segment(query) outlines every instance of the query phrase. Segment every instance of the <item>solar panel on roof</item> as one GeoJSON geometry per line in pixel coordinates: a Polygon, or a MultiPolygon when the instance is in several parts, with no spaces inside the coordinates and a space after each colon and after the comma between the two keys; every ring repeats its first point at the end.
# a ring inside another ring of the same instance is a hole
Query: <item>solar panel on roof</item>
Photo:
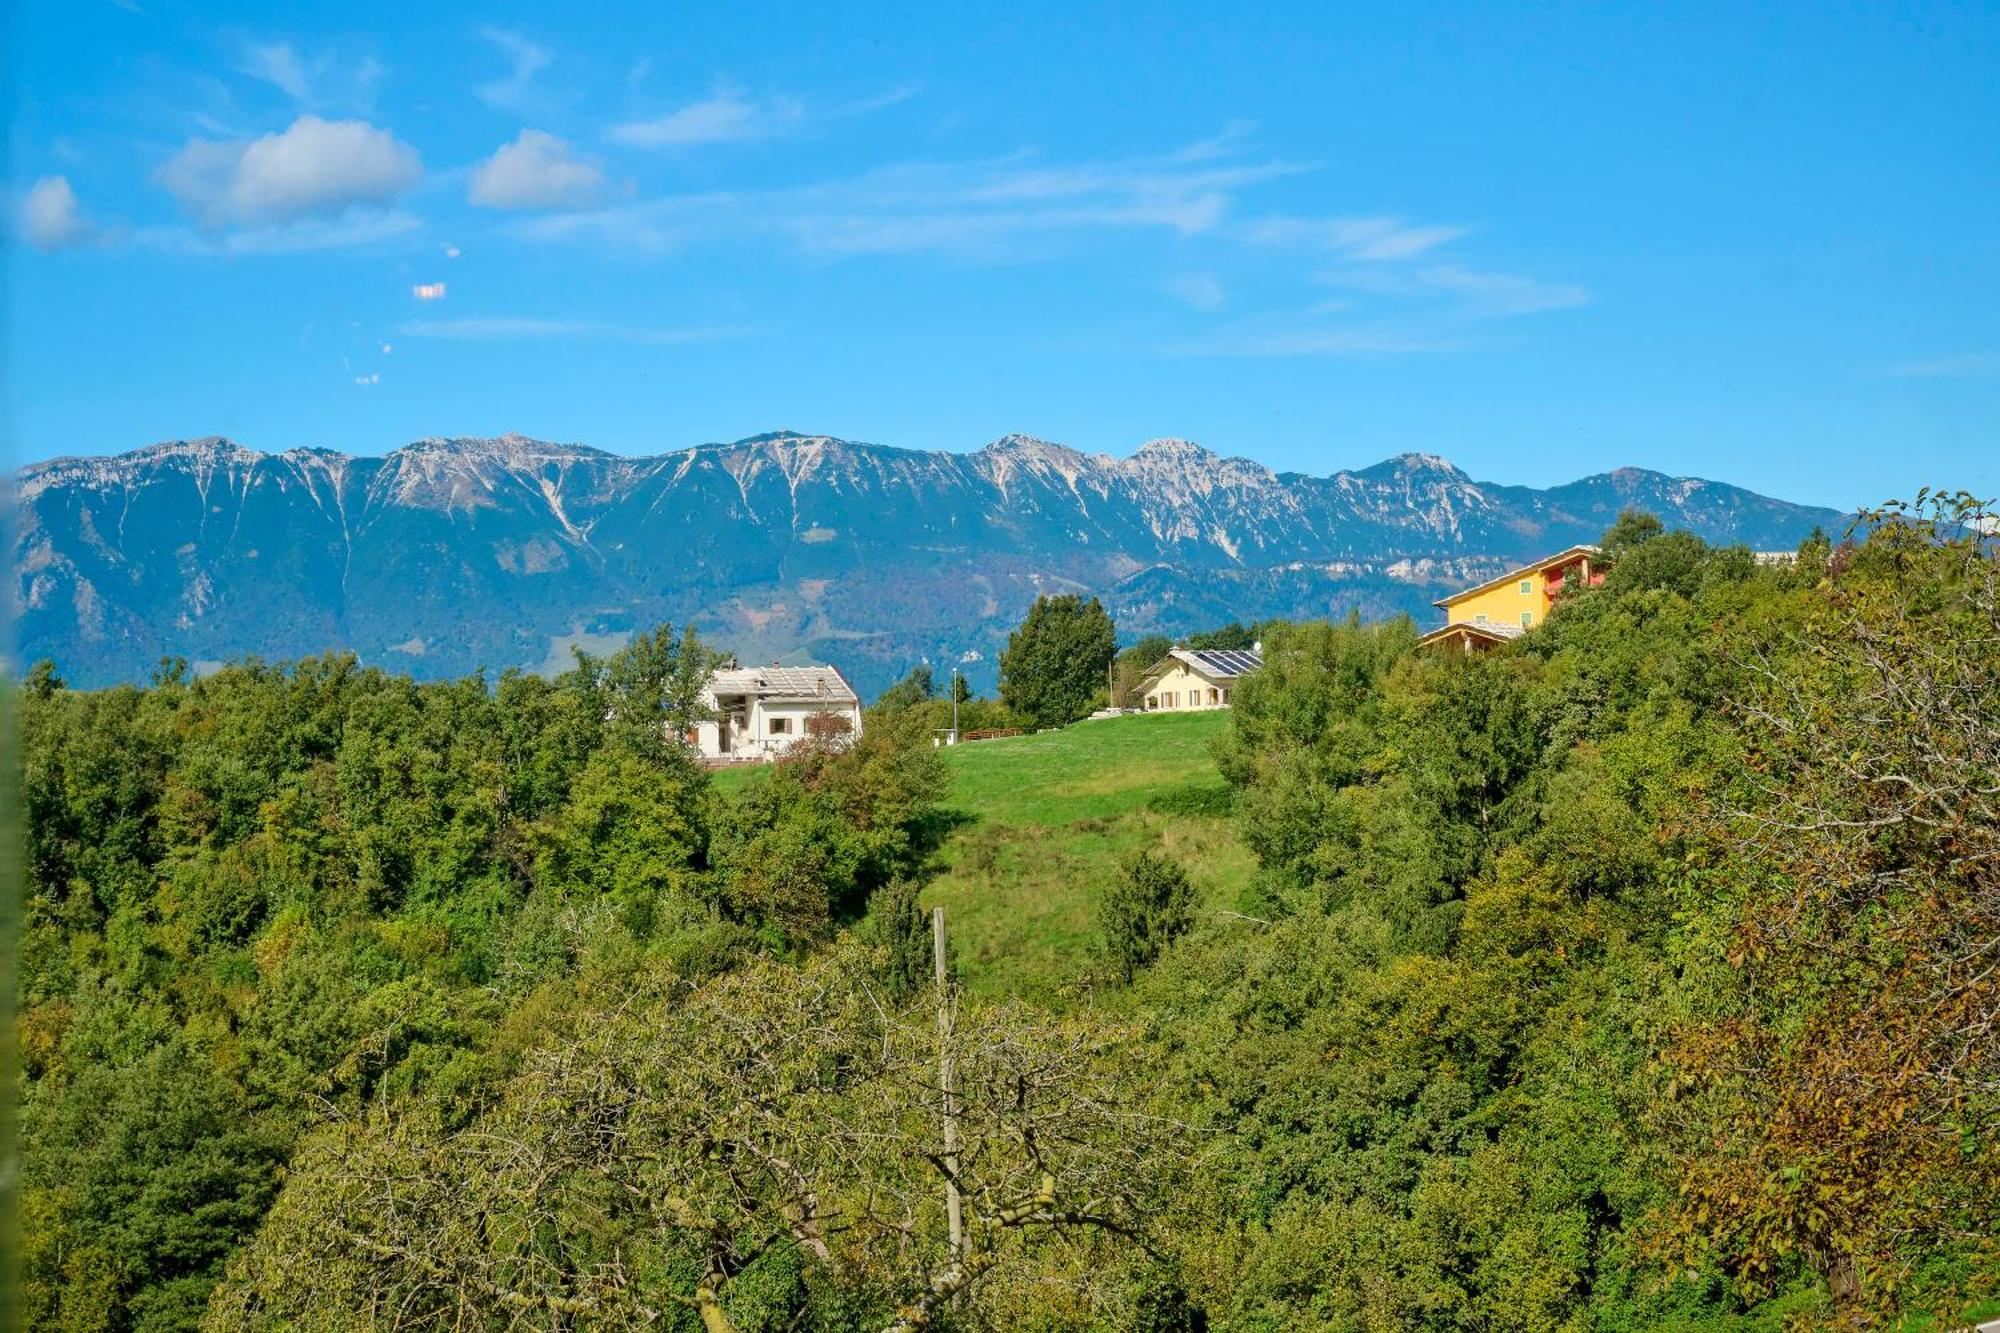
{"type": "Polygon", "coordinates": [[[1261,667],[1261,656],[1255,653],[1236,650],[1194,650],[1187,653],[1206,670],[1216,675],[1233,676],[1245,674],[1261,667]]]}

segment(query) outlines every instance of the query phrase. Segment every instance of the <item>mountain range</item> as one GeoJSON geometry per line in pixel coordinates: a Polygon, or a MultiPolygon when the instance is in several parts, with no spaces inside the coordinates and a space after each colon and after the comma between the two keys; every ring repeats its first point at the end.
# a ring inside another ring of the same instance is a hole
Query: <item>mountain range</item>
{"type": "Polygon", "coordinates": [[[1551,550],[1594,539],[1628,506],[1717,542],[1789,549],[1818,525],[1838,536],[1847,516],[1712,482],[1626,468],[1547,489],[1479,483],[1439,456],[1413,453],[1330,477],[1278,472],[1180,440],[1154,440],[1122,459],[1013,434],[972,452],[918,451],[779,432],[640,458],[526,438],[424,439],[377,457],[306,448],[263,454],[220,438],[167,442],[112,457],[63,457],[17,473],[11,549],[18,657],[52,660],[74,685],[142,679],[162,656],[185,656],[197,669],[249,654],[275,660],[334,650],[428,678],[488,668],[562,669],[573,645],[606,652],[637,627],[693,621],[706,638],[748,660],[831,660],[869,695],[920,659],[962,667],[977,687],[991,685],[998,649],[1038,592],[1084,591],[1104,598],[1124,639],[1273,617],[1412,614],[1429,624],[1432,599],[1551,550]]]}

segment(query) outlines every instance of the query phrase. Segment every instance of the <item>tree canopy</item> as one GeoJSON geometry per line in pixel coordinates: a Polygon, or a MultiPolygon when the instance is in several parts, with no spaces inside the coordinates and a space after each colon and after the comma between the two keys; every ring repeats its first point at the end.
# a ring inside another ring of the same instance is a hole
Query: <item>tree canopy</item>
{"type": "Polygon", "coordinates": [[[1011,634],[1000,660],[1000,695],[1006,706],[1040,726],[1062,725],[1085,717],[1106,696],[1108,671],[1117,648],[1112,620],[1097,599],[1065,594],[1057,596],[1039,596],[1021,625],[1011,634]]]}

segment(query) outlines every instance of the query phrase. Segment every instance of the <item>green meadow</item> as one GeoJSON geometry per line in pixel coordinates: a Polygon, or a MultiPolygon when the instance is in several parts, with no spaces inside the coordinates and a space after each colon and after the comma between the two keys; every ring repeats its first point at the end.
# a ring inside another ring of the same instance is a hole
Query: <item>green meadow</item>
{"type": "MultiPolygon", "coordinates": [[[[954,826],[939,852],[940,871],[925,889],[924,902],[946,906],[955,964],[969,989],[989,995],[1013,994],[1052,1004],[1090,991],[1098,969],[1093,904],[1126,855],[1141,848],[1165,852],[1184,865],[1210,913],[1238,909],[1255,864],[1230,819],[1230,793],[1211,756],[1210,742],[1228,726],[1226,713],[1143,714],[1084,722],[1018,737],[967,743],[945,751],[952,778],[947,804],[954,826]]],[[[736,791],[771,771],[759,765],[719,770],[715,781],[725,791],[736,791]]]]}
{"type": "Polygon", "coordinates": [[[925,902],[946,907],[957,965],[968,988],[987,994],[1012,993],[1051,1003],[1082,994],[1098,970],[1093,904],[1126,855],[1140,848],[1160,849],[1185,865],[1209,912],[1237,908],[1254,866],[1229,817],[1229,791],[1211,758],[1210,743],[1228,725],[1225,713],[1139,715],[1092,721],[1021,737],[969,743],[946,752],[953,778],[949,804],[960,821],[940,851],[941,870],[926,889],[925,902]]]}

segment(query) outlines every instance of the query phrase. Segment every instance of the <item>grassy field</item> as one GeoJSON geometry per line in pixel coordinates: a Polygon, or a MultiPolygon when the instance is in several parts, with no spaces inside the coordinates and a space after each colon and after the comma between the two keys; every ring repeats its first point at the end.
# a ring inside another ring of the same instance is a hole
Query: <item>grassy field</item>
{"type": "Polygon", "coordinates": [[[926,902],[945,905],[961,976],[970,989],[989,994],[1013,993],[1053,1002],[1087,979],[1095,963],[1094,899],[1117,872],[1120,858],[1139,848],[1159,848],[1185,865],[1207,911],[1237,906],[1254,864],[1228,817],[1228,791],[1210,756],[1209,742],[1227,726],[1226,714],[1141,715],[1080,723],[1058,731],[964,745],[946,752],[954,776],[950,804],[967,818],[941,851],[942,871],[926,890],[926,902]]]}
{"type": "MultiPolygon", "coordinates": [[[[960,975],[969,988],[988,995],[1016,994],[1055,1004],[1088,980],[1095,963],[1094,900],[1118,871],[1121,858],[1142,847],[1164,851],[1186,867],[1206,911],[1238,908],[1254,865],[1228,814],[1229,792],[1210,755],[1210,741],[1227,727],[1227,715],[1219,713],[1140,715],[1087,722],[1027,736],[969,743],[944,752],[953,780],[948,805],[963,818],[940,852],[941,871],[926,889],[925,903],[945,905],[960,975]]],[[[736,791],[771,771],[760,764],[717,771],[715,781],[725,791],[736,791]]]]}

